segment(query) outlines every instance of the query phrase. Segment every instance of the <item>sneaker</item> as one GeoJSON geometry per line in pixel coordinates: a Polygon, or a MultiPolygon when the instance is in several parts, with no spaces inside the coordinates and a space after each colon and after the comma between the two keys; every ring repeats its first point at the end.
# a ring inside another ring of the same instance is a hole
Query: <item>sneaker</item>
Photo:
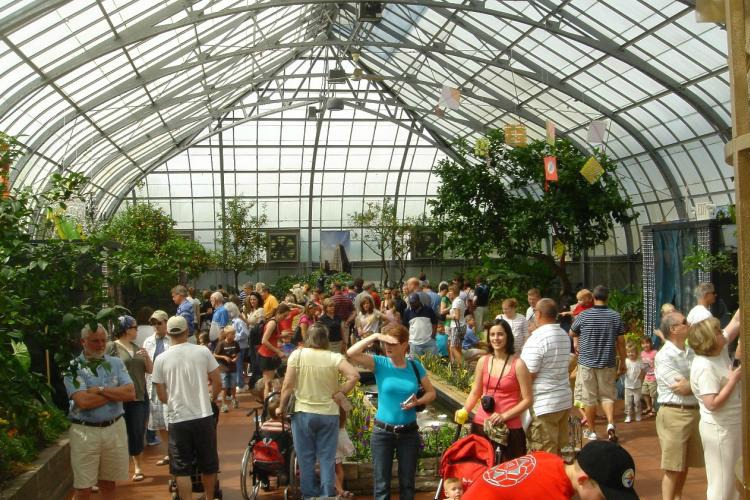
{"type": "MultiPolygon", "coordinates": [[[[632,419],[630,415],[627,415],[624,421],[624,423],[626,423],[627,424],[632,422],[632,419]]],[[[637,418],[640,420],[638,417],[637,418]]]]}
{"type": "Polygon", "coordinates": [[[160,444],[161,444],[161,440],[157,437],[152,441],[147,441],[147,445],[150,446],[156,446],[160,444]]]}
{"type": "Polygon", "coordinates": [[[636,423],[637,422],[639,422],[643,419],[642,418],[641,414],[637,414],[635,418],[636,423]]]}
{"type": "Polygon", "coordinates": [[[225,413],[228,412],[228,408],[227,404],[222,404],[221,408],[221,412],[225,413]]]}
{"type": "Polygon", "coordinates": [[[239,402],[237,398],[236,397],[233,401],[233,408],[235,408],[236,409],[240,407],[239,402]]]}
{"type": "Polygon", "coordinates": [[[598,437],[595,432],[591,431],[592,430],[585,429],[583,432],[583,437],[588,440],[593,441],[597,440],[599,438],[598,437]]]}
{"type": "Polygon", "coordinates": [[[615,428],[614,424],[608,424],[607,428],[607,432],[608,440],[615,443],[618,441],[618,437],[617,437],[615,428]]]}

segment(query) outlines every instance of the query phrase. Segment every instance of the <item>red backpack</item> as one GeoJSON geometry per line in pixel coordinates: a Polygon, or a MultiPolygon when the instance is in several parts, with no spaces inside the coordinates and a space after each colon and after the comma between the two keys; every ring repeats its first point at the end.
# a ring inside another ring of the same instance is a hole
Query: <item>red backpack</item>
{"type": "Polygon", "coordinates": [[[254,464],[261,468],[282,468],[285,464],[285,460],[280,448],[279,443],[275,440],[271,438],[264,438],[253,445],[253,454],[254,464]]]}

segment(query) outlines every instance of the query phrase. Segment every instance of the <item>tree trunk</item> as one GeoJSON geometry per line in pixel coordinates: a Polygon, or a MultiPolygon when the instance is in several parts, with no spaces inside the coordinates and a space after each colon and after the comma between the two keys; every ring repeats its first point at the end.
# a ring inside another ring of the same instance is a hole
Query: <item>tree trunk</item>
{"type": "Polygon", "coordinates": [[[548,266],[557,277],[560,283],[561,289],[560,295],[568,294],[572,293],[572,286],[566,271],[566,267],[563,255],[559,264],[554,257],[546,254],[533,254],[532,257],[548,266]]]}
{"type": "Polygon", "coordinates": [[[389,280],[389,276],[388,267],[385,257],[385,253],[381,253],[383,254],[380,254],[381,260],[381,265],[383,270],[384,276],[384,283],[387,284],[389,280]]]}
{"type": "Polygon", "coordinates": [[[236,290],[239,290],[238,275],[239,277],[240,271],[236,270],[233,270],[234,278],[234,286],[236,290]]]}

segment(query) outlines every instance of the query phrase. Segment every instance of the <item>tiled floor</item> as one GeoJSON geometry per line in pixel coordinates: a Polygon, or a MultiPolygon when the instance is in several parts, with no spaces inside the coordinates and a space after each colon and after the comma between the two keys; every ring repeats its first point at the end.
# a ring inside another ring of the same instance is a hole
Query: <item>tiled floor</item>
{"type": "MultiPolygon", "coordinates": [[[[253,405],[249,394],[240,395],[241,408],[222,415],[219,426],[219,436],[220,456],[222,465],[221,484],[225,500],[241,500],[239,480],[241,459],[251,432],[250,420],[245,415],[253,405]]],[[[636,488],[641,498],[645,500],[660,498],[660,451],[655,432],[655,423],[652,417],[639,423],[626,424],[618,423],[618,432],[621,438],[621,443],[633,455],[636,465],[636,488]]],[[[128,482],[118,485],[118,499],[154,500],[170,498],[167,486],[168,468],[153,465],[165,453],[165,445],[154,447],[147,447],[145,454],[146,466],[144,472],[147,477],[143,482],[137,483],[128,482]]],[[[683,497],[684,500],[705,499],[705,473],[703,469],[690,470],[683,497]]],[[[269,492],[262,495],[263,499],[274,500],[283,498],[280,492],[269,492]]],[[[424,493],[417,496],[422,500],[432,499],[432,493],[424,493]]],[[[618,422],[622,421],[622,409],[618,407],[618,422]]]]}

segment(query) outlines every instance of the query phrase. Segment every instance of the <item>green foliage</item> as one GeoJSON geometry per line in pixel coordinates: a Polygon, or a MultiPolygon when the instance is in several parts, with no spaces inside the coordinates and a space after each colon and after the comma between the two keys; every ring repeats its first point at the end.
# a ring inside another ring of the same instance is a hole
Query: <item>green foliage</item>
{"type": "Polygon", "coordinates": [[[394,202],[389,198],[385,198],[382,204],[373,202],[367,203],[367,209],[362,212],[356,212],[349,215],[352,225],[361,228],[355,232],[355,237],[360,237],[364,244],[379,257],[384,275],[384,282],[389,283],[389,261],[395,262],[399,268],[400,276],[398,282],[402,282],[406,273],[406,262],[411,246],[411,228],[416,224],[416,220],[408,218],[399,219],[394,202]]]}
{"type": "Polygon", "coordinates": [[[436,376],[459,390],[467,393],[470,392],[474,379],[474,373],[465,365],[455,365],[444,359],[438,356],[430,354],[425,354],[419,358],[426,369],[436,376]]]}
{"type": "Polygon", "coordinates": [[[517,257],[500,260],[485,258],[480,266],[472,269],[465,275],[473,283],[477,276],[482,276],[484,280],[491,288],[490,297],[491,301],[501,301],[507,298],[516,298],[519,303],[519,311],[522,304],[526,304],[527,292],[530,288],[538,288],[543,291],[549,288],[552,283],[554,276],[549,267],[539,262],[522,257],[517,257]]]}
{"type": "Polygon", "coordinates": [[[239,288],[238,277],[241,272],[252,273],[263,260],[264,252],[268,245],[268,236],[262,229],[267,222],[267,216],[263,214],[257,216],[251,214],[255,204],[251,202],[245,202],[238,199],[232,199],[227,202],[224,212],[217,217],[221,226],[221,248],[216,253],[216,259],[224,269],[233,271],[235,288],[239,288]]]}
{"type": "Polygon", "coordinates": [[[608,306],[620,314],[627,331],[640,335],[643,331],[643,326],[644,308],[642,290],[634,287],[621,290],[611,290],[609,295],[608,306]]]}
{"type": "Polygon", "coordinates": [[[41,448],[57,437],[67,425],[63,414],[50,403],[51,391],[42,372],[45,368],[34,364],[33,354],[47,350],[59,366],[66,365],[73,356],[73,348],[77,333],[84,324],[99,321],[104,322],[117,311],[113,308],[101,309],[105,299],[101,270],[103,251],[93,241],[34,240],[32,235],[52,234],[52,224],[46,217],[36,217],[50,210],[62,210],[70,199],[77,198],[86,181],[81,175],[64,176],[53,174],[51,190],[39,195],[33,195],[28,191],[14,191],[10,197],[0,200],[0,385],[3,389],[3,403],[0,410],[0,482],[18,472],[20,463],[31,461],[41,448]],[[28,345],[31,357],[27,358],[22,354],[28,345]]]}
{"type": "Polygon", "coordinates": [[[634,219],[630,199],[622,197],[615,174],[616,164],[599,150],[594,154],[604,169],[604,174],[593,184],[589,184],[579,172],[589,157],[562,138],[552,147],[544,141],[534,140],[527,147],[509,148],[504,144],[502,131],[491,131],[486,138],[488,143],[479,148],[486,156],[479,157],[465,142],[457,142],[456,149],[460,160],[442,159],[434,169],[441,182],[436,198],[429,201],[435,223],[448,236],[442,247],[466,258],[479,259],[496,252],[501,258],[516,256],[534,257],[548,266],[559,277],[564,293],[571,289],[565,270],[565,254],[575,255],[606,241],[615,223],[624,224],[634,219]],[[548,189],[544,189],[544,156],[557,156],[558,181],[549,183],[548,189]],[[552,256],[542,253],[542,242],[551,237],[562,245],[561,255],[552,256]]]}
{"type": "Polygon", "coordinates": [[[108,253],[108,261],[110,268],[110,279],[116,284],[136,286],[140,290],[159,291],[163,292],[181,281],[181,276],[194,277],[208,270],[214,264],[210,253],[198,242],[186,239],[175,230],[176,222],[159,208],[149,204],[140,203],[131,205],[108,221],[97,234],[91,237],[115,247],[108,253]]]}
{"type": "Polygon", "coordinates": [[[725,251],[720,251],[715,254],[694,245],[690,253],[683,258],[683,274],[699,271],[708,273],[713,271],[722,273],[737,274],[737,268],[734,263],[732,255],[725,251]]]}
{"type": "Polygon", "coordinates": [[[352,276],[348,273],[336,273],[327,275],[322,271],[316,271],[309,274],[301,275],[287,275],[278,279],[275,284],[271,286],[272,293],[279,299],[283,298],[295,284],[307,284],[314,289],[317,285],[318,281],[323,277],[325,278],[324,290],[327,291],[330,284],[335,282],[344,283],[353,281],[352,276]]]}

